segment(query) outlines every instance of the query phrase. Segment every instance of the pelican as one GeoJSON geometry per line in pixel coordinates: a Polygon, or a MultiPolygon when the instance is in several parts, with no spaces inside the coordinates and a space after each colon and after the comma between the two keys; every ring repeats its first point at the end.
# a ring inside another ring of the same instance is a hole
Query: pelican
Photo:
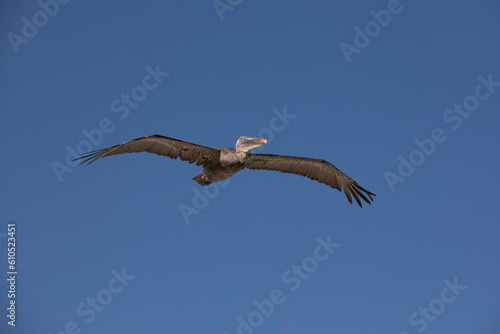
{"type": "Polygon", "coordinates": [[[227,179],[244,169],[261,170],[269,170],[300,175],[325,184],[339,191],[343,190],[348,200],[352,205],[352,196],[361,208],[362,206],[360,198],[370,205],[374,194],[360,186],[353,180],[327,161],[319,159],[269,154],[253,154],[249,151],[266,144],[268,140],[242,136],[237,140],[235,149],[231,148],[214,148],[155,134],[132,140],[107,148],[90,152],[73,160],[82,160],[80,165],[85,163],[89,164],[100,158],[125,153],[147,152],[175,159],[179,158],[183,161],[203,166],[203,172],[192,179],[202,186],[227,179]]]}

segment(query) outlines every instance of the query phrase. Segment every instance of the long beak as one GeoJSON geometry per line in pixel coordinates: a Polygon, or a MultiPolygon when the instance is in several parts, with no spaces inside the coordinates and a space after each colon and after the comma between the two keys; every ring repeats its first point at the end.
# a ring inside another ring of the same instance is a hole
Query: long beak
{"type": "Polygon", "coordinates": [[[265,144],[267,144],[267,140],[265,139],[254,139],[254,141],[265,144]]]}

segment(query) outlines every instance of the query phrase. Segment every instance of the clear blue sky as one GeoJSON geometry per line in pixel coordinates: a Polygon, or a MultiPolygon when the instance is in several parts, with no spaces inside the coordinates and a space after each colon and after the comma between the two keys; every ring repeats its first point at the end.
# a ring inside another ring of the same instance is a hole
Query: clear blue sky
{"type": "Polygon", "coordinates": [[[0,333],[219,333],[497,333],[500,329],[499,207],[500,77],[500,4],[496,1],[326,1],[218,1],[175,1],[68,1],[8,1],[1,2],[1,91],[0,138],[2,142],[0,236],[2,282],[0,286],[0,333]],[[105,158],[85,168],[67,165],[68,152],[102,148],[154,133],[217,147],[233,147],[239,135],[262,136],[270,141],[261,152],[314,157],[328,160],[377,196],[372,206],[351,206],[342,193],[302,177],[263,171],[244,171],[225,183],[205,190],[191,180],[202,168],[146,153],[105,158]],[[7,223],[17,223],[16,328],[7,325],[7,223]]]}

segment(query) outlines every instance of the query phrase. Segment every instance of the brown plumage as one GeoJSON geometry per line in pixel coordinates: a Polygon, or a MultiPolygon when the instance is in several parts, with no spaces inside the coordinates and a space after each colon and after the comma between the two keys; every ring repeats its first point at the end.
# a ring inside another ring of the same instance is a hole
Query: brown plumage
{"type": "Polygon", "coordinates": [[[362,207],[359,197],[371,205],[370,200],[374,201],[372,197],[376,195],[360,186],[353,180],[334,166],[325,160],[299,157],[268,154],[249,154],[245,164],[245,168],[256,170],[270,170],[299,175],[303,176],[322,183],[340,191],[342,188],[351,205],[352,203],[351,193],[360,207],[362,207]],[[371,199],[368,199],[363,192],[371,199]]]}
{"type": "Polygon", "coordinates": [[[113,155],[126,153],[147,152],[165,156],[175,159],[179,158],[184,161],[203,166],[203,172],[192,179],[201,185],[206,185],[226,179],[246,168],[256,170],[269,170],[300,175],[325,184],[339,191],[343,190],[351,205],[353,196],[359,206],[363,207],[360,198],[371,205],[374,194],[360,186],[353,180],[334,166],[324,160],[298,157],[267,154],[252,154],[248,151],[264,144],[267,140],[245,137],[240,137],[236,144],[236,149],[230,148],[213,148],[155,134],[139,138],[111,147],[91,152],[74,160],[82,160],[81,164],[85,163],[89,164],[100,158],[113,155]]]}

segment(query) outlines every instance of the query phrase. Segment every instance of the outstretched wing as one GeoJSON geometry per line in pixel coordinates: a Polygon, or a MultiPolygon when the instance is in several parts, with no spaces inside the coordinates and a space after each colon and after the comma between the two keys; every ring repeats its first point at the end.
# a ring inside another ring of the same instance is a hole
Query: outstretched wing
{"type": "Polygon", "coordinates": [[[120,154],[126,153],[147,152],[165,156],[175,159],[179,158],[190,163],[196,162],[196,165],[204,165],[208,162],[219,157],[220,151],[218,149],[196,144],[189,142],[154,134],[132,140],[107,148],[90,152],[74,160],[83,160],[80,164],[88,162],[89,164],[100,158],[120,154]]]}
{"type": "Polygon", "coordinates": [[[357,183],[330,163],[324,160],[300,157],[265,154],[249,154],[244,167],[255,170],[270,170],[300,175],[325,184],[340,191],[343,190],[348,200],[352,204],[352,195],[361,208],[362,206],[359,196],[370,205],[373,198],[374,194],[358,185],[357,183]]]}

